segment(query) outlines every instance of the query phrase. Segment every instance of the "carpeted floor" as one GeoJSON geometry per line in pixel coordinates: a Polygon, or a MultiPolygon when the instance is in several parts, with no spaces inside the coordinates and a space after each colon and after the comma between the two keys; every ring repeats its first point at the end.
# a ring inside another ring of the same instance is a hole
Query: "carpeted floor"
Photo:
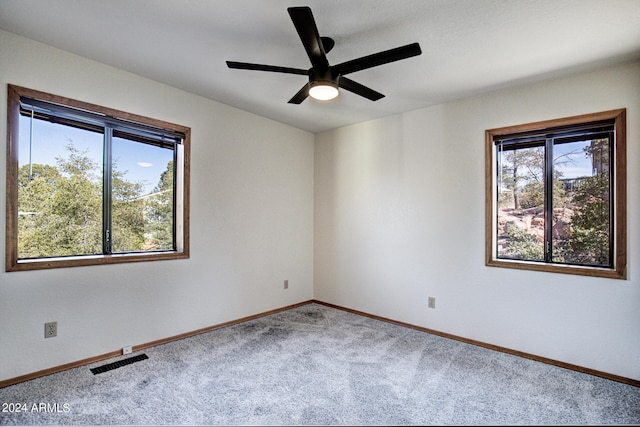
{"type": "Polygon", "coordinates": [[[501,353],[316,304],[309,304],[286,311],[118,358],[71,370],[0,389],[0,410],[9,409],[9,404],[25,403],[23,412],[0,412],[0,425],[396,425],[640,425],[640,388],[501,353]],[[89,369],[142,353],[149,358],[95,375],[89,369]]]}

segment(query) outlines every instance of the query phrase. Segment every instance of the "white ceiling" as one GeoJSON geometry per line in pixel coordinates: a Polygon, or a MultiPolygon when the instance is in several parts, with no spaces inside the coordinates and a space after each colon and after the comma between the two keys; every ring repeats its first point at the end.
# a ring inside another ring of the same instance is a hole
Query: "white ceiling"
{"type": "Polygon", "coordinates": [[[188,0],[0,0],[0,28],[217,101],[312,132],[317,132],[483,93],[488,91],[565,75],[640,58],[640,0],[188,0]],[[387,96],[375,102],[345,91],[334,101],[321,102],[308,98],[299,106],[286,102],[308,81],[306,76],[257,71],[229,69],[224,61],[229,60],[308,69],[311,65],[287,11],[289,6],[311,6],[320,36],[328,36],[336,40],[335,48],[327,55],[330,65],[415,42],[421,44],[422,55],[349,74],[350,78],[387,96]]]}

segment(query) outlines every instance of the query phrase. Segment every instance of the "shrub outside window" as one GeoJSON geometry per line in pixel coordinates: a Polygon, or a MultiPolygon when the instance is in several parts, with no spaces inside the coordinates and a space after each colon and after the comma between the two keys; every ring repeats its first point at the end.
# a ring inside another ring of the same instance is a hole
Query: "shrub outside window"
{"type": "Polygon", "coordinates": [[[626,172],[625,109],[490,130],[486,130],[486,223],[486,265],[493,266],[625,279],[626,275],[626,172]]]}
{"type": "Polygon", "coordinates": [[[184,258],[189,256],[188,236],[189,128],[16,86],[9,85],[7,158],[7,212],[6,271],[13,271],[139,261],[184,258]]]}

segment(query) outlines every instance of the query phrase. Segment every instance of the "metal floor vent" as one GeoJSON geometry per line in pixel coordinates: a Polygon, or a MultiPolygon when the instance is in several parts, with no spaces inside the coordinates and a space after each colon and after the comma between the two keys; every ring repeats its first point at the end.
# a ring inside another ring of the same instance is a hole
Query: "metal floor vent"
{"type": "Polygon", "coordinates": [[[104,365],[94,368],[89,369],[94,375],[102,373],[128,365],[143,360],[148,359],[148,356],[145,354],[142,354],[125,359],[104,365]]]}

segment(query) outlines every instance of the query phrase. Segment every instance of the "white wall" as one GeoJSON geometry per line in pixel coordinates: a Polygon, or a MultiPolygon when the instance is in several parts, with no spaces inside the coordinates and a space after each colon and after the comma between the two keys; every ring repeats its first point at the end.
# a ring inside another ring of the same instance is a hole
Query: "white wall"
{"type": "MultiPolygon", "coordinates": [[[[126,345],[140,344],[232,320],[311,299],[313,274],[313,134],[272,121],[4,32],[0,32],[0,164],[6,165],[6,84],[11,83],[191,127],[191,259],[181,260],[5,273],[4,266],[0,271],[0,381],[116,350],[126,345]],[[58,321],[58,337],[45,340],[43,325],[48,321],[58,321]],[[289,280],[289,290],[282,289],[284,279],[289,280]]],[[[0,214],[0,259],[5,259],[5,216],[0,214]]],[[[5,190],[0,192],[0,209],[5,212],[5,190]]],[[[5,189],[5,172],[0,174],[0,188],[5,189]]]]}
{"type": "Polygon", "coordinates": [[[316,134],[315,157],[315,228],[314,297],[319,300],[448,333],[637,380],[640,376],[640,205],[640,62],[485,95],[316,134]],[[488,129],[608,110],[627,107],[628,153],[628,281],[485,267],[484,250],[484,131],[488,129]],[[436,309],[427,309],[428,296],[436,297],[436,309]]]}

